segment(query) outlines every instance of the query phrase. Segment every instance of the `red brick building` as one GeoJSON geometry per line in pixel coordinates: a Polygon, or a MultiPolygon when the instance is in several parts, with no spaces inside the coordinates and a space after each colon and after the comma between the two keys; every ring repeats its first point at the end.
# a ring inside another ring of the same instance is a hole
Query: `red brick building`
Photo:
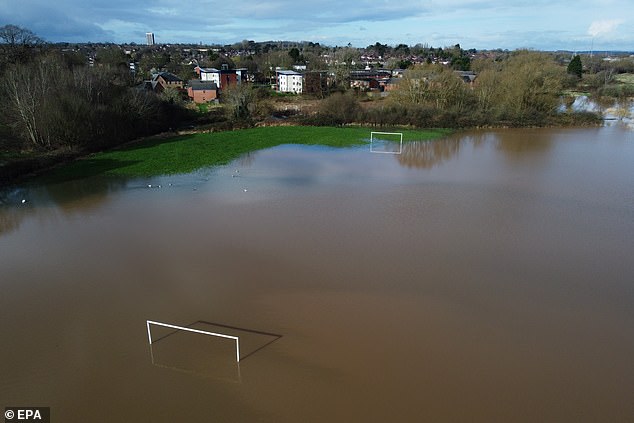
{"type": "Polygon", "coordinates": [[[218,88],[216,83],[208,81],[190,80],[188,83],[188,87],[187,89],[188,95],[195,103],[200,104],[209,102],[214,100],[218,98],[218,88]]]}

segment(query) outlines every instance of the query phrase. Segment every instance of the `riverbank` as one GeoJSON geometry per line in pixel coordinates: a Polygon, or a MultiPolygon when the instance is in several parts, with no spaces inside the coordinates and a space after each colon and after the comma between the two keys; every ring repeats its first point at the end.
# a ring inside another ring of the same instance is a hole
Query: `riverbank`
{"type": "Polygon", "coordinates": [[[19,153],[13,152],[0,152],[0,188],[23,180],[29,179],[63,164],[71,162],[82,156],[82,154],[77,152],[62,151],[42,152],[44,153],[32,152],[19,153]]]}

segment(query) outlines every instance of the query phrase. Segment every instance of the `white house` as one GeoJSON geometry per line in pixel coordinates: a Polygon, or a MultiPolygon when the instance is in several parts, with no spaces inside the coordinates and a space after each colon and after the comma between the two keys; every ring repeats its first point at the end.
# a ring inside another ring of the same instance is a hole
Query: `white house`
{"type": "Polygon", "coordinates": [[[204,68],[196,67],[195,69],[200,77],[200,81],[205,82],[212,82],[216,84],[219,89],[224,89],[231,85],[238,83],[236,70],[231,70],[223,66],[223,69],[219,70],[215,68],[204,68]]]}
{"type": "Polygon", "coordinates": [[[303,90],[303,75],[297,72],[289,70],[276,70],[277,84],[277,92],[286,92],[300,94],[303,90]]]}
{"type": "Polygon", "coordinates": [[[218,69],[212,68],[199,68],[199,73],[201,82],[202,81],[209,82],[213,82],[217,84],[219,87],[220,83],[220,72],[218,69]]]}

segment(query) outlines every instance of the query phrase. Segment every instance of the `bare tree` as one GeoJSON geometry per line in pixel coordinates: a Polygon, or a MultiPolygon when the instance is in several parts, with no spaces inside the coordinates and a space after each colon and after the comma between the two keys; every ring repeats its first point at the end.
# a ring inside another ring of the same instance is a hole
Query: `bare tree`
{"type": "Polygon", "coordinates": [[[257,98],[251,86],[247,84],[236,84],[229,87],[222,92],[223,103],[227,105],[232,118],[238,121],[249,121],[256,112],[257,110],[257,98]]]}
{"type": "Polygon", "coordinates": [[[40,44],[44,41],[28,29],[19,27],[11,24],[0,27],[0,38],[4,44],[11,46],[32,46],[40,44]]]}
{"type": "Polygon", "coordinates": [[[10,24],[0,27],[0,50],[3,54],[3,60],[7,63],[14,63],[21,62],[27,59],[29,55],[29,50],[35,47],[41,46],[44,42],[42,39],[29,30],[18,26],[10,24]]]}
{"type": "Polygon", "coordinates": [[[42,122],[42,118],[45,113],[43,102],[51,89],[50,81],[56,80],[51,75],[55,68],[50,66],[42,61],[32,66],[20,65],[14,65],[8,69],[2,82],[5,99],[9,104],[10,122],[17,131],[25,136],[35,148],[51,148],[51,137],[42,122]]]}

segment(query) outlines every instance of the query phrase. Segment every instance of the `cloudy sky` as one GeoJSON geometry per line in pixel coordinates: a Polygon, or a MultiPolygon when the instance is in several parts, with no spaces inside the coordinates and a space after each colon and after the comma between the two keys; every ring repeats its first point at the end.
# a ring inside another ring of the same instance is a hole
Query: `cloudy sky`
{"type": "Polygon", "coordinates": [[[621,50],[634,51],[634,0],[388,0],[243,0],[239,1],[179,0],[0,0],[0,25],[13,24],[28,28],[48,41],[88,42],[93,41],[145,43],[145,32],[154,32],[157,43],[234,43],[246,39],[258,41],[282,40],[319,42],[330,46],[351,44],[360,48],[378,42],[391,45],[425,43],[437,48],[460,43],[463,48],[489,49],[496,48],[510,49],[527,48],[546,50],[621,50]]]}

